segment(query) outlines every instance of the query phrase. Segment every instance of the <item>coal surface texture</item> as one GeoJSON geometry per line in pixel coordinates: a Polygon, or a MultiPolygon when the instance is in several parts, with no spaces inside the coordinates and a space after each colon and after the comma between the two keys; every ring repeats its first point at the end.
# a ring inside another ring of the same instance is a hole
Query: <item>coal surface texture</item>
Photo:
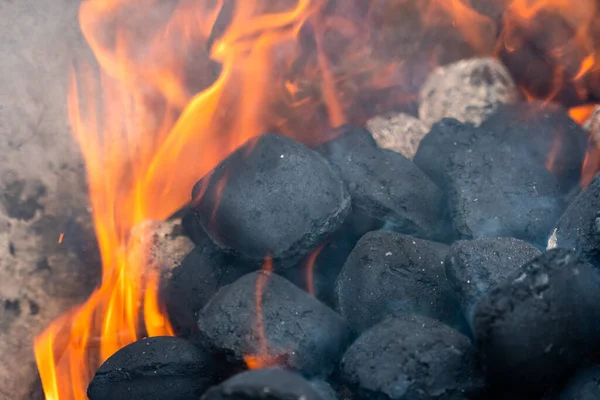
{"type": "Polygon", "coordinates": [[[592,366],[579,371],[571,378],[563,389],[557,395],[545,397],[544,400],[595,400],[600,399],[600,366],[592,366]]]}
{"type": "Polygon", "coordinates": [[[444,118],[439,122],[434,124],[429,132],[421,141],[413,162],[432,179],[438,186],[443,188],[445,186],[444,177],[444,172],[451,155],[460,150],[465,150],[470,148],[476,139],[482,135],[484,131],[477,129],[473,124],[459,122],[458,120],[451,118],[444,118]]]}
{"type": "Polygon", "coordinates": [[[550,173],[524,150],[517,150],[491,137],[478,139],[472,148],[457,152],[451,156],[445,173],[449,206],[454,227],[461,239],[474,239],[486,237],[512,237],[524,240],[541,247],[545,248],[552,229],[564,210],[563,197],[557,182],[550,173]]]}
{"type": "Polygon", "coordinates": [[[253,270],[257,269],[255,265],[243,263],[235,257],[222,251],[215,244],[208,243],[203,247],[196,247],[184,258],[179,266],[174,268],[169,278],[162,286],[161,296],[165,303],[170,320],[178,335],[188,337],[197,331],[197,314],[219,289],[253,270]]]}
{"type": "Polygon", "coordinates": [[[124,399],[133,400],[187,400],[200,399],[205,390],[214,382],[215,366],[210,354],[201,348],[183,339],[172,337],[152,337],[135,342],[121,349],[102,364],[88,387],[87,394],[90,400],[120,400],[124,399]]]}
{"type": "Polygon", "coordinates": [[[511,387],[521,391],[540,392],[567,377],[589,356],[593,355],[599,348],[598,338],[600,334],[600,271],[583,261],[572,252],[564,249],[554,249],[539,256],[514,273],[505,283],[495,288],[477,304],[474,311],[473,322],[476,340],[486,374],[490,382],[511,387]]]}
{"type": "Polygon", "coordinates": [[[528,103],[513,105],[503,105],[482,124],[481,128],[488,131],[514,148],[525,150],[542,165],[547,166],[555,176],[563,191],[567,192],[574,186],[579,184],[582,164],[585,157],[588,135],[584,129],[569,117],[567,110],[557,106],[547,105],[537,102],[528,103]]]}
{"type": "Polygon", "coordinates": [[[370,133],[366,129],[349,126],[343,126],[339,136],[323,145],[319,149],[332,164],[347,184],[352,198],[353,211],[367,216],[383,223],[391,229],[402,233],[433,240],[445,240],[447,233],[446,217],[442,191],[412,162],[400,154],[390,150],[378,148],[370,133]]]}
{"type": "Polygon", "coordinates": [[[321,397],[313,388],[310,383],[299,375],[292,372],[280,369],[259,369],[241,373],[208,390],[202,398],[202,400],[239,400],[244,399],[263,400],[328,400],[321,397]]]}
{"type": "Polygon", "coordinates": [[[375,325],[387,316],[417,313],[438,319],[453,325],[458,324],[460,313],[457,300],[444,272],[444,259],[448,249],[446,245],[386,231],[369,232],[361,238],[347,260],[336,282],[336,291],[338,298],[338,307],[342,315],[354,329],[360,332],[375,325]]]}
{"type": "Polygon", "coordinates": [[[261,348],[261,335],[264,335],[269,355],[279,360],[280,364],[310,376],[330,373],[348,344],[349,336],[349,329],[345,321],[332,310],[282,277],[261,271],[246,275],[230,285],[223,287],[199,313],[198,324],[201,340],[207,345],[229,358],[231,362],[239,362],[247,355],[260,355],[264,353],[261,348]],[[260,313],[257,309],[256,290],[262,286],[258,293],[262,293],[260,313]],[[263,332],[259,329],[257,318],[262,318],[263,332]]]}
{"type": "Polygon", "coordinates": [[[247,143],[222,162],[205,181],[201,180],[194,187],[193,198],[197,200],[194,209],[202,227],[215,242],[226,249],[230,249],[250,259],[261,260],[268,254],[275,260],[288,260],[292,263],[298,260],[319,244],[342,224],[350,209],[350,197],[342,181],[319,154],[292,139],[274,134],[266,134],[247,143]],[[206,191],[200,196],[205,186],[206,191]]]}
{"type": "Polygon", "coordinates": [[[481,391],[483,383],[477,364],[476,353],[468,338],[438,321],[423,317],[390,318],[367,331],[353,343],[344,356],[341,363],[341,373],[344,380],[355,389],[359,399],[429,400],[434,399],[467,399],[481,391]]]}
{"type": "Polygon", "coordinates": [[[572,249],[580,253],[596,266],[600,266],[600,175],[597,175],[584,191],[578,195],[558,221],[554,235],[556,239],[556,245],[559,247],[572,249]]]}
{"type": "Polygon", "coordinates": [[[523,265],[542,253],[537,248],[523,241],[512,238],[485,238],[469,241],[458,241],[453,243],[445,259],[445,268],[447,276],[459,298],[463,313],[469,318],[472,309],[476,302],[488,291],[508,278],[523,265]]]}

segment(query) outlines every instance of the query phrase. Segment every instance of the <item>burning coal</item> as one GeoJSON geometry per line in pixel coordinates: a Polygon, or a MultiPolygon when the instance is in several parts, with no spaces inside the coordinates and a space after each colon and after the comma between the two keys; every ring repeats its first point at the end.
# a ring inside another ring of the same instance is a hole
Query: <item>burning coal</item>
{"type": "MultiPolygon", "coordinates": [[[[97,65],[74,64],[68,98],[70,123],[86,162],[90,199],[103,266],[102,284],[85,303],[57,319],[35,340],[35,354],[47,400],[83,400],[93,376],[97,385],[114,375],[106,360],[123,361],[147,336],[150,346],[173,346],[164,379],[186,370],[180,393],[202,392],[218,379],[213,368],[191,369],[178,356],[189,342],[164,336],[200,334],[204,346],[189,363],[211,358],[213,353],[225,358],[229,375],[243,368],[286,367],[311,377],[329,373],[339,366],[344,384],[360,393],[375,386],[389,396],[420,391],[435,392],[411,366],[403,372],[417,383],[385,390],[378,386],[386,370],[365,378],[365,354],[390,339],[395,326],[409,346],[392,350],[404,363],[416,348],[443,344],[422,357],[448,357],[457,367],[461,362],[448,348],[454,346],[466,354],[468,364],[448,390],[483,391],[483,385],[468,338],[438,320],[477,337],[487,355],[499,350],[487,341],[494,331],[486,317],[502,296],[515,300],[508,283],[478,308],[474,328],[471,319],[474,299],[502,280],[495,275],[475,293],[446,278],[442,260],[453,241],[505,236],[543,246],[569,202],[598,170],[596,144],[566,113],[582,123],[600,97],[599,7],[595,0],[584,0],[575,8],[566,0],[379,0],[368,2],[349,0],[178,0],[89,0],[81,3],[79,19],[84,37],[96,57],[97,65]],[[149,220],[165,220],[189,204],[206,245],[198,245],[174,273],[166,296],[159,296],[163,272],[148,255],[149,240],[134,238],[135,229],[149,220]],[[401,112],[420,117],[421,137],[409,146],[409,158],[377,146],[379,142],[399,143],[361,128],[371,117],[401,112]],[[439,111],[447,99],[459,84],[461,108],[454,114],[439,111]],[[316,276],[326,269],[327,294],[320,299],[316,276]],[[485,64],[464,63],[441,70],[436,67],[475,57],[485,57],[485,64]],[[303,265],[301,290],[289,282],[298,264],[303,265]],[[210,376],[192,388],[185,386],[197,370],[210,376]],[[428,333],[414,342],[410,335],[419,326],[427,326],[428,333]],[[371,328],[345,353],[352,334],[371,328]],[[448,71],[454,71],[458,83],[445,88],[448,71]],[[396,231],[362,237],[367,232],[380,229],[396,231]],[[437,267],[427,270],[421,255],[437,267]],[[319,300],[334,303],[339,315],[319,300]],[[265,271],[254,273],[265,259],[265,271]],[[401,313],[401,319],[381,321],[401,313]],[[376,281],[389,281],[376,289],[376,281]]],[[[221,396],[220,391],[254,389],[248,374],[209,390],[208,398],[221,396]]],[[[534,393],[550,379],[563,378],[581,364],[577,356],[556,375],[542,371],[530,388],[534,393]]],[[[561,276],[555,269],[562,252],[528,264],[528,271],[541,264],[553,282],[561,276]]],[[[586,260],[563,261],[597,279],[587,263],[594,252],[586,248],[586,260]]],[[[298,377],[285,376],[297,387],[276,389],[283,397],[310,384],[298,377]]],[[[139,358],[132,371],[159,366],[157,359],[139,358]]],[[[110,398],[103,386],[90,386],[90,398],[110,398]]],[[[486,366],[488,372],[510,370],[512,358],[506,364],[486,366]]],[[[575,279],[570,287],[558,285],[553,297],[582,283],[575,279]]],[[[556,336],[579,351],[572,337],[556,336]]],[[[461,276],[452,258],[453,277],[461,276]]],[[[564,321],[578,325],[581,320],[564,317],[564,321]]]]}

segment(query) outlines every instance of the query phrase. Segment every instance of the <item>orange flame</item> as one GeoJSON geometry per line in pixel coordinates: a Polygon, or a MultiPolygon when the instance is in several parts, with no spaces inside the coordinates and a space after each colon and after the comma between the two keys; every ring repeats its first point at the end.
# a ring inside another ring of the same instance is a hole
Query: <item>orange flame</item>
{"type": "Polygon", "coordinates": [[[306,276],[307,292],[312,295],[315,296],[314,281],[314,268],[316,260],[323,249],[327,244],[326,242],[319,245],[307,258],[305,266],[306,276]]]}

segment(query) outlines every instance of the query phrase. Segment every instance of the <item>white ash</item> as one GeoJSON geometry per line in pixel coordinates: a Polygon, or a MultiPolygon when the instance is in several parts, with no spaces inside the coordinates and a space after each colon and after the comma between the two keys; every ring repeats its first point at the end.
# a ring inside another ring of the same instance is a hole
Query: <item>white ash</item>
{"type": "Polygon", "coordinates": [[[410,159],[414,157],[421,140],[429,131],[428,126],[419,119],[404,113],[396,113],[383,116],[377,116],[370,119],[366,124],[366,129],[370,131],[372,135],[379,147],[395,151],[410,159]]]}
{"type": "Polygon", "coordinates": [[[596,106],[593,111],[590,117],[584,122],[583,127],[586,130],[590,133],[590,137],[596,142],[594,143],[600,143],[600,106],[596,106]]]}
{"type": "Polygon", "coordinates": [[[422,87],[419,96],[419,118],[429,126],[445,118],[454,118],[462,122],[479,125],[502,104],[513,103],[519,101],[519,92],[508,70],[497,60],[490,58],[475,58],[461,61],[437,68],[431,73],[422,87]]]}

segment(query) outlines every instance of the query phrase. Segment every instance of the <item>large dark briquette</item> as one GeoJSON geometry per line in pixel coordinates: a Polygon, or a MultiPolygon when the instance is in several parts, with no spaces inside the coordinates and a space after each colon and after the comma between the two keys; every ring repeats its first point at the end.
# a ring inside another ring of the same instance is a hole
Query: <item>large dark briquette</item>
{"type": "MultiPolygon", "coordinates": [[[[193,191],[194,208],[201,225],[213,240],[223,248],[230,249],[250,259],[261,260],[268,254],[275,260],[286,261],[286,265],[296,262],[320,243],[330,234],[340,227],[350,210],[350,198],[343,182],[319,154],[303,145],[283,136],[268,133],[247,143],[224,160],[210,175],[196,184],[193,191]]],[[[280,261],[277,266],[285,266],[280,261]]]]}
{"type": "Polygon", "coordinates": [[[559,106],[542,104],[538,102],[529,102],[513,105],[503,105],[482,124],[481,128],[488,131],[501,140],[508,144],[516,150],[523,149],[542,165],[547,166],[556,178],[565,193],[579,184],[582,164],[585,157],[588,135],[583,128],[571,119],[566,110],[559,106]]]}
{"type": "Polygon", "coordinates": [[[215,245],[207,242],[204,247],[196,247],[182,260],[181,264],[172,271],[170,278],[163,283],[161,294],[167,309],[167,313],[178,335],[186,337],[197,330],[197,313],[212,297],[222,286],[229,284],[245,274],[257,269],[256,265],[243,263],[235,257],[222,251],[215,245]]]}
{"type": "Polygon", "coordinates": [[[423,317],[404,317],[387,319],[364,333],[350,347],[343,357],[341,364],[342,377],[356,392],[359,399],[429,400],[436,399],[466,399],[482,390],[483,382],[477,366],[476,353],[468,338],[438,321],[423,317]]]}
{"type": "Polygon", "coordinates": [[[199,399],[206,389],[213,383],[215,376],[215,365],[211,355],[201,348],[183,339],[172,337],[155,337],[140,340],[122,348],[102,364],[88,387],[87,394],[90,400],[188,400],[199,399]]]}
{"type": "Polygon", "coordinates": [[[571,377],[563,389],[556,394],[544,397],[544,400],[596,400],[600,399],[600,366],[597,365],[579,370],[572,378],[571,377]]]}
{"type": "Polygon", "coordinates": [[[445,275],[443,260],[449,248],[445,245],[391,232],[377,231],[368,233],[361,238],[347,260],[336,282],[336,289],[339,311],[355,330],[362,331],[373,326],[389,315],[408,314],[416,313],[442,320],[453,325],[458,325],[460,313],[457,300],[445,275]]]}
{"type": "Polygon", "coordinates": [[[473,324],[476,340],[487,376],[490,382],[512,387],[522,391],[541,392],[567,377],[577,368],[586,357],[591,356],[598,350],[600,333],[600,271],[583,261],[573,252],[561,249],[555,249],[541,255],[525,265],[502,284],[493,289],[476,305],[473,315],[473,324]]]}
{"type": "Polygon", "coordinates": [[[502,282],[528,261],[541,254],[539,250],[526,242],[512,238],[486,238],[468,241],[456,241],[451,247],[445,259],[445,268],[446,274],[460,300],[461,308],[464,314],[469,317],[472,309],[476,302],[481,297],[491,288],[502,282]]]}
{"type": "Polygon", "coordinates": [[[447,240],[448,230],[442,191],[414,163],[394,151],[378,148],[370,133],[365,129],[344,125],[339,136],[323,145],[319,149],[331,163],[347,184],[352,198],[352,207],[355,214],[364,215],[385,224],[389,228],[399,232],[433,240],[447,240]]]}
{"type": "Polygon", "coordinates": [[[451,156],[445,172],[450,213],[455,230],[462,239],[473,239],[487,237],[512,237],[524,240],[544,248],[554,225],[564,210],[564,204],[561,191],[553,176],[524,150],[515,149],[489,136],[478,140],[472,148],[457,152],[451,156]]]}
{"type": "Polygon", "coordinates": [[[198,324],[201,339],[209,346],[231,358],[233,362],[241,361],[244,356],[263,355],[264,349],[260,347],[265,343],[270,356],[278,359],[284,365],[308,375],[326,374],[330,372],[346,347],[349,337],[349,329],[345,321],[332,310],[313,297],[278,275],[261,272],[246,275],[230,285],[223,287],[199,313],[198,324]],[[256,292],[262,285],[261,306],[257,311],[256,292]],[[264,330],[260,330],[259,317],[264,330]]]}
{"type": "Polygon", "coordinates": [[[591,262],[596,265],[600,265],[600,175],[598,175],[592,181],[585,190],[576,197],[558,221],[556,229],[552,234],[556,246],[564,248],[569,248],[579,252],[591,262]]]}
{"type": "Polygon", "coordinates": [[[272,369],[263,369],[247,371],[239,374],[208,390],[201,399],[204,400],[240,400],[244,399],[261,400],[328,400],[321,397],[318,392],[314,390],[311,384],[299,375],[289,371],[274,368],[272,369]]]}
{"type": "Polygon", "coordinates": [[[452,118],[445,118],[434,124],[428,134],[421,140],[413,161],[424,172],[440,187],[445,187],[444,176],[444,171],[451,155],[462,149],[468,149],[473,145],[474,141],[482,135],[484,131],[475,128],[474,125],[460,122],[452,118]]]}

